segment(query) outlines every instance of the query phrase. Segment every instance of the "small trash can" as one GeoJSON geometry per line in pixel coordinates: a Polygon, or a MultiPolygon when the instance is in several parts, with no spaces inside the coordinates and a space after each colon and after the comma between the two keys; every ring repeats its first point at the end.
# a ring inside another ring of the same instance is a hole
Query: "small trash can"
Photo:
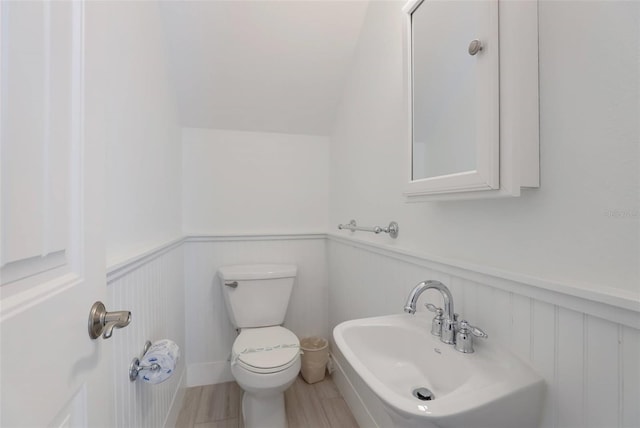
{"type": "Polygon", "coordinates": [[[324,379],[329,356],[328,347],[328,342],[326,339],[318,337],[310,337],[308,338],[303,338],[300,342],[300,346],[303,351],[301,365],[301,370],[302,376],[307,383],[312,384],[320,381],[324,379]]]}

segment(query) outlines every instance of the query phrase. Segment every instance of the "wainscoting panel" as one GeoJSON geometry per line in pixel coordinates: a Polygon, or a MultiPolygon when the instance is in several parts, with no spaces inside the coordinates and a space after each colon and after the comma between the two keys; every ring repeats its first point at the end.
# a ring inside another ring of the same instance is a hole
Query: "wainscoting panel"
{"type": "Polygon", "coordinates": [[[313,235],[295,235],[216,237],[212,236],[188,237],[184,245],[185,251],[186,321],[186,345],[189,351],[187,359],[188,369],[187,385],[194,386],[225,382],[232,379],[229,368],[228,360],[236,333],[228,317],[217,272],[218,268],[225,265],[264,263],[292,263],[299,267],[284,325],[301,338],[314,335],[328,336],[327,304],[326,235],[313,235]]]}
{"type": "Polygon", "coordinates": [[[183,249],[181,243],[173,243],[138,258],[122,263],[108,271],[108,302],[105,302],[108,310],[130,310],[132,314],[132,322],[126,328],[115,330],[112,337],[105,344],[113,350],[114,396],[116,408],[116,423],[119,428],[129,427],[133,428],[173,426],[180,406],[185,387],[185,324],[183,262],[183,249]],[[173,376],[162,384],[152,385],[139,381],[129,382],[128,371],[131,360],[135,357],[139,357],[146,340],[155,341],[166,337],[176,342],[181,350],[181,358],[173,376]]]}
{"type": "MultiPolygon", "coordinates": [[[[500,288],[492,287],[493,279],[488,275],[480,275],[486,280],[477,281],[453,274],[445,268],[436,269],[437,263],[427,260],[421,264],[416,258],[388,255],[376,248],[329,237],[328,244],[329,288],[329,328],[345,320],[386,314],[401,313],[408,293],[415,284],[426,279],[440,280],[451,288],[457,313],[487,331],[490,340],[507,347],[530,364],[547,382],[546,404],[541,420],[542,428],[579,427],[607,428],[640,426],[640,330],[551,302],[543,301],[518,293],[524,288],[515,282],[511,288],[504,278],[500,279],[500,288]]],[[[348,400],[351,407],[365,406],[367,411],[354,409],[353,414],[370,414],[378,426],[385,426],[386,420],[375,417],[380,404],[357,378],[348,382],[337,382],[340,387],[352,387],[356,391],[342,392],[346,399],[355,395],[360,399],[348,400]]],[[[443,302],[437,292],[426,292],[419,303],[431,302],[440,306],[443,302]]],[[[349,366],[339,353],[334,352],[340,367],[349,366]]],[[[371,426],[371,418],[359,421],[365,426],[371,426]]],[[[351,370],[343,369],[341,375],[349,377],[351,370]]],[[[629,325],[636,323],[631,312],[629,325]]]]}

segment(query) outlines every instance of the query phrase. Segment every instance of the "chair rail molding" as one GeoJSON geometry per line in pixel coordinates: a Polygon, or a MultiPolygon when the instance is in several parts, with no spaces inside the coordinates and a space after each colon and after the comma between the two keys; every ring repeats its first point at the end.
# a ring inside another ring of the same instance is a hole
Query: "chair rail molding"
{"type": "Polygon", "coordinates": [[[463,261],[438,257],[336,234],[315,232],[305,233],[287,233],[229,234],[192,234],[179,237],[143,251],[136,255],[111,264],[107,268],[107,283],[110,283],[167,252],[186,243],[246,241],[293,240],[325,240],[352,246],[368,251],[470,280],[498,289],[511,292],[545,302],[555,304],[640,330],[640,299],[631,293],[605,286],[598,288],[588,288],[567,283],[552,281],[523,274],[470,263],[463,261]]]}
{"type": "Polygon", "coordinates": [[[353,238],[329,233],[326,238],[331,242],[336,242],[395,259],[487,285],[487,286],[517,294],[595,316],[636,329],[640,329],[640,299],[630,293],[608,287],[602,287],[601,289],[587,288],[565,283],[551,281],[526,275],[456,260],[432,256],[353,238]]]}

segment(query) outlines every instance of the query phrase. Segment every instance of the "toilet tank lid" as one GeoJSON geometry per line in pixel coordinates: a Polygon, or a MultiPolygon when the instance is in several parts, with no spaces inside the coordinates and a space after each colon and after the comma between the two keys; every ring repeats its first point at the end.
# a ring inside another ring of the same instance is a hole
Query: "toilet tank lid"
{"type": "Polygon", "coordinates": [[[224,280],[246,280],[269,279],[295,277],[297,272],[297,266],[289,264],[254,264],[250,265],[233,265],[220,267],[218,270],[218,276],[224,280]]]}

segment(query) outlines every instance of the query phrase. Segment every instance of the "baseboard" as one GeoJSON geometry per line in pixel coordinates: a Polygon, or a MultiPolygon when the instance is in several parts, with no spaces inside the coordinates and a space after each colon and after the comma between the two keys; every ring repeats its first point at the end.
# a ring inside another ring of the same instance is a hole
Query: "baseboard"
{"type": "Polygon", "coordinates": [[[164,428],[175,428],[180,411],[182,407],[187,386],[186,385],[186,370],[183,370],[181,374],[177,389],[176,390],[168,413],[165,420],[164,428]]]}
{"type": "Polygon", "coordinates": [[[227,382],[234,380],[230,368],[230,362],[226,361],[220,361],[204,363],[197,363],[189,364],[187,370],[187,387],[215,384],[227,382]]]}
{"type": "Polygon", "coordinates": [[[331,359],[333,362],[334,371],[332,374],[332,378],[345,401],[349,407],[360,428],[380,428],[371,414],[365,405],[362,399],[348,377],[343,367],[332,352],[331,359]]]}

